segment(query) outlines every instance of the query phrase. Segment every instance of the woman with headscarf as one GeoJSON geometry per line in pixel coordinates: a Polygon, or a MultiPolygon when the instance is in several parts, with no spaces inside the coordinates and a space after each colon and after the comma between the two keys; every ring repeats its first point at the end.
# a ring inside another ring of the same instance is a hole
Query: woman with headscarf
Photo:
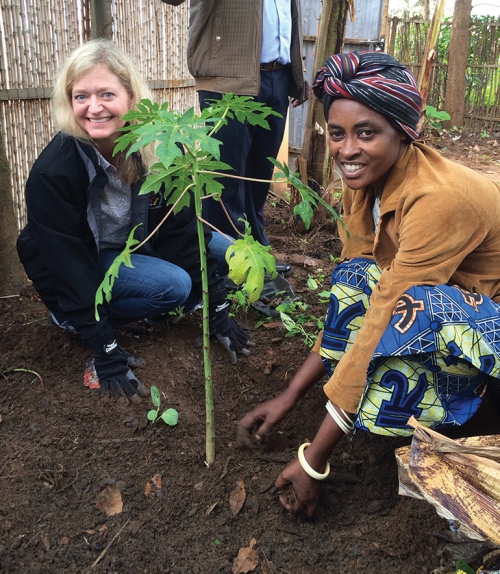
{"type": "Polygon", "coordinates": [[[326,416],[313,442],[300,445],[297,459],[283,471],[276,481],[277,488],[293,485],[296,501],[280,498],[286,509],[312,516],[323,480],[328,476],[330,453],[343,436],[360,429],[383,435],[408,435],[413,431],[406,423],[412,415],[425,426],[445,430],[465,424],[478,410],[488,385],[497,385],[500,374],[500,186],[469,169],[444,159],[439,153],[416,141],[422,101],[413,74],[392,57],[379,51],[331,55],[316,76],[313,91],[323,103],[328,127],[330,152],[341,173],[346,187],[343,192],[344,217],[339,232],[343,243],[342,262],[333,270],[331,295],[324,329],[307,359],[283,394],[256,407],[240,422],[240,443],[259,440],[290,412],[301,397],[326,374],[330,377],[324,388],[328,399],[326,416]]]}

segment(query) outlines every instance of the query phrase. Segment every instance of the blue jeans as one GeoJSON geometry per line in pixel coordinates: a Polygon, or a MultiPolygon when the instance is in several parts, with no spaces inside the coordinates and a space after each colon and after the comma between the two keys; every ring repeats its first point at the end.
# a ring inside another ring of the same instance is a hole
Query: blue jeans
{"type": "MultiPolygon", "coordinates": [[[[112,299],[106,306],[110,320],[114,323],[121,323],[145,318],[154,315],[166,313],[184,304],[191,291],[191,278],[187,272],[173,264],[155,257],[136,254],[131,254],[131,261],[133,268],[122,265],[119,270],[119,274],[114,283],[112,291],[112,299]]],[[[107,271],[115,258],[120,254],[120,250],[106,249],[99,252],[99,267],[103,273],[107,271]]]]}
{"type": "Polygon", "coordinates": [[[218,261],[217,273],[221,276],[224,276],[228,274],[228,265],[225,259],[225,255],[227,250],[229,246],[234,240],[225,238],[227,237],[220,233],[212,231],[212,239],[209,244],[209,248],[218,261]]]}
{"type": "MultiPolygon", "coordinates": [[[[181,268],[171,263],[158,258],[144,255],[131,254],[132,268],[122,265],[113,286],[111,301],[106,306],[111,322],[117,324],[141,319],[166,313],[183,305],[187,311],[194,308],[199,301],[198,297],[190,296],[192,285],[190,275],[181,268]]],[[[219,233],[214,233],[209,246],[219,263],[218,272],[227,275],[227,264],[225,260],[225,252],[231,242],[219,233]]],[[[104,249],[99,252],[99,267],[103,273],[107,271],[115,258],[120,254],[120,250],[104,249]]]]}

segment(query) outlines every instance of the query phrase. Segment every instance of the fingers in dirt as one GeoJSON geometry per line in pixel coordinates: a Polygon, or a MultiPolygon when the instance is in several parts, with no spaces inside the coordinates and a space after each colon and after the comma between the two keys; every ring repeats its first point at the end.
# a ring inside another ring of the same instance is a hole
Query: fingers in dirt
{"type": "Polygon", "coordinates": [[[237,448],[249,448],[253,450],[260,446],[260,436],[258,441],[251,431],[245,427],[240,424],[237,429],[236,444],[237,448]]]}

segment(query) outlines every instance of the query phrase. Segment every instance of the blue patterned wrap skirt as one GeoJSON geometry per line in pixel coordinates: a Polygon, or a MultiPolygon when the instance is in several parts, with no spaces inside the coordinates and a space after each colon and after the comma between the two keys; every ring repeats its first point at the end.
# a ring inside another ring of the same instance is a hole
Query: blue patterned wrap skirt
{"type": "MultiPolygon", "coordinates": [[[[500,378],[500,305],[483,295],[468,292],[456,286],[415,286],[403,294],[394,306],[392,318],[377,347],[368,368],[366,386],[355,419],[355,428],[383,435],[410,435],[414,431],[406,423],[412,415],[425,426],[437,429],[464,424],[477,410],[481,402],[489,377],[500,378]]],[[[332,287],[320,352],[328,374],[332,376],[336,365],[355,340],[356,333],[362,325],[372,291],[383,272],[372,260],[357,258],[340,263],[332,273],[332,287]]]]}

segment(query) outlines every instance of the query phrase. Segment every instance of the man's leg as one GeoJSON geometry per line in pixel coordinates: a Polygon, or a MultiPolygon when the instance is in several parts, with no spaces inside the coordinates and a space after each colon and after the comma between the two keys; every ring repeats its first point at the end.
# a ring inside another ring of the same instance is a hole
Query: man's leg
{"type": "MultiPolygon", "coordinates": [[[[288,71],[286,67],[272,72],[261,71],[261,90],[256,100],[263,103],[280,113],[282,117],[268,116],[269,130],[258,127],[253,128],[251,144],[247,158],[245,176],[250,178],[271,180],[274,167],[267,157],[276,158],[283,139],[289,102],[288,95],[288,71]]],[[[270,245],[264,230],[264,207],[270,187],[269,183],[245,181],[245,212],[252,228],[252,236],[263,245],[270,245]]]]}

